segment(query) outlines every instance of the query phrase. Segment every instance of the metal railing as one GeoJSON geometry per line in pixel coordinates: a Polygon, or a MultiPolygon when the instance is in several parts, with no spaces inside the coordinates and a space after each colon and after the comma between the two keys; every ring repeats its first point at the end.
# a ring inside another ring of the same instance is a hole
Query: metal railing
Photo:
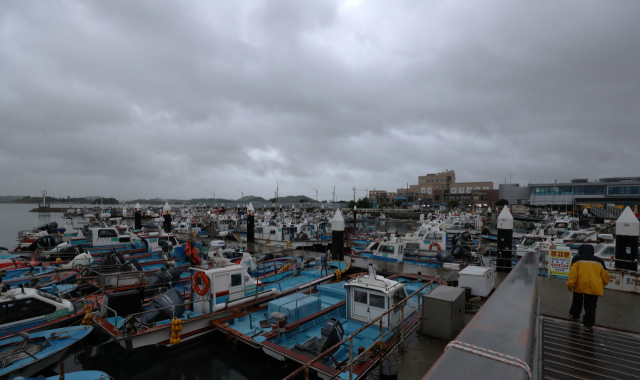
{"type": "MultiPolygon", "coordinates": [[[[379,338],[370,347],[374,347],[383,343],[383,339],[390,334],[400,330],[400,340],[399,345],[403,347],[406,334],[414,331],[419,324],[421,318],[420,314],[416,324],[409,329],[406,333],[404,325],[405,324],[404,305],[417,295],[418,301],[417,308],[410,313],[407,318],[421,309],[420,300],[420,292],[428,286],[432,286],[437,278],[429,281],[416,291],[401,301],[385,312],[369,322],[353,333],[331,347],[284,378],[283,380],[290,380],[303,372],[305,373],[305,379],[309,380],[309,368],[319,360],[327,356],[331,357],[337,367],[338,372],[329,378],[334,379],[343,372],[349,370],[349,380],[353,380],[353,367],[354,363],[366,354],[367,349],[353,358],[353,338],[366,329],[378,323],[380,330],[379,338]],[[338,349],[345,342],[349,342],[349,358],[347,364],[341,365],[333,356],[333,351],[338,349]],[[399,308],[401,314],[401,318],[398,324],[392,327],[383,335],[383,318],[393,312],[397,312],[399,308]]],[[[383,360],[390,355],[393,350],[388,350],[388,352],[382,355],[378,360],[383,360]]]]}

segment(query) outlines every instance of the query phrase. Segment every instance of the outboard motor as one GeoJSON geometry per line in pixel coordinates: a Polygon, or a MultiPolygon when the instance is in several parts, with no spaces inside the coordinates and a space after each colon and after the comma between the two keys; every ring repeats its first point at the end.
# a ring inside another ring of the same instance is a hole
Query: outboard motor
{"type": "Polygon", "coordinates": [[[460,259],[464,257],[466,255],[467,251],[468,250],[464,247],[460,246],[455,246],[457,247],[452,248],[451,252],[452,256],[456,259],[460,259]]]}
{"type": "Polygon", "coordinates": [[[320,348],[317,353],[320,354],[341,341],[343,338],[344,330],[342,325],[340,321],[336,318],[332,318],[321,328],[321,335],[320,348]]]}
{"type": "Polygon", "coordinates": [[[142,271],[142,268],[135,258],[134,260],[133,258],[130,262],[124,264],[119,267],[118,266],[117,272],[123,272],[138,271],[142,271]]]}
{"type": "Polygon", "coordinates": [[[460,238],[460,235],[458,234],[454,235],[453,236],[451,239],[451,245],[454,246],[457,244],[460,238]]]}
{"type": "Polygon", "coordinates": [[[454,260],[452,256],[447,252],[443,250],[440,250],[436,255],[436,260],[442,263],[449,263],[454,262],[454,260]]]}
{"type": "Polygon", "coordinates": [[[163,287],[176,285],[179,282],[181,273],[180,270],[172,266],[165,270],[161,270],[156,273],[147,286],[147,289],[154,289],[163,287]]]}
{"type": "Polygon", "coordinates": [[[145,313],[141,316],[140,323],[145,324],[149,324],[172,318],[175,316],[180,316],[185,312],[185,307],[182,295],[176,289],[171,289],[159,296],[150,304],[145,313]],[[175,306],[172,309],[171,306],[175,306]]]}
{"type": "Polygon", "coordinates": [[[37,249],[45,249],[49,250],[53,248],[62,243],[62,239],[52,235],[48,235],[40,237],[23,250],[28,251],[34,251],[37,249]]]}
{"type": "Polygon", "coordinates": [[[58,228],[58,226],[57,222],[53,221],[55,222],[51,222],[37,228],[41,231],[52,231],[58,228]]]}

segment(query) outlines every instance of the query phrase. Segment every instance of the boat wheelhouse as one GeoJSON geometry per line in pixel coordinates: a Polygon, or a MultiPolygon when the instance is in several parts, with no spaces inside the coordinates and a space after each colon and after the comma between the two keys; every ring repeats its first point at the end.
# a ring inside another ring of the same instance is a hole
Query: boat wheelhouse
{"type": "Polygon", "coordinates": [[[0,291],[0,337],[8,335],[13,333],[32,329],[47,324],[51,329],[51,322],[70,321],[68,317],[75,313],[73,305],[71,302],[62,299],[56,295],[42,290],[21,287],[7,290],[0,291]]]}

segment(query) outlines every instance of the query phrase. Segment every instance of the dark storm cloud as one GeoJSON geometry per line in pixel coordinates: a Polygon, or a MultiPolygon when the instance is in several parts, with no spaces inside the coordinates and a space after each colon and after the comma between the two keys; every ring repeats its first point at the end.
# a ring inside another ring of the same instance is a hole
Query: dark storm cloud
{"type": "Polygon", "coordinates": [[[269,197],[279,181],[281,194],[312,194],[318,188],[321,198],[330,199],[334,183],[341,198],[353,197],[348,189],[383,188],[391,190],[416,182],[417,176],[447,168],[456,170],[458,181],[489,180],[500,182],[511,173],[516,182],[637,174],[640,85],[640,25],[636,20],[640,2],[467,2],[291,1],[225,2],[6,2],[0,5],[0,165],[3,179],[0,194],[33,194],[46,184],[52,195],[106,195],[126,199],[137,197],[203,197],[214,191],[218,197],[237,197],[240,192],[269,197]]]}

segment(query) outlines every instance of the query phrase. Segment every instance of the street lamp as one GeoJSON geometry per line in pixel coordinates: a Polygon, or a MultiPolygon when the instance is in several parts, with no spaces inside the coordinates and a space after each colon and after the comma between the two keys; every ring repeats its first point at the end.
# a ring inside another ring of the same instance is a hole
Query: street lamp
{"type": "Polygon", "coordinates": [[[244,196],[243,195],[243,192],[242,191],[238,191],[241,193],[241,200],[244,196]]]}

